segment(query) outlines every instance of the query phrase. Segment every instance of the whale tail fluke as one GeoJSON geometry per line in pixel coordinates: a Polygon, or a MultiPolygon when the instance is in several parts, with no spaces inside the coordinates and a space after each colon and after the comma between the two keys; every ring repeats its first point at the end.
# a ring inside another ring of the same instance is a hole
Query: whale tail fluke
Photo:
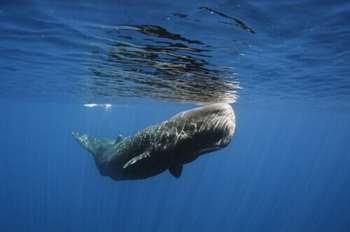
{"type": "Polygon", "coordinates": [[[115,140],[107,139],[101,139],[90,136],[86,134],[84,134],[77,132],[72,132],[72,136],[87,150],[91,153],[101,174],[104,175],[106,174],[103,172],[104,168],[103,168],[106,163],[107,162],[108,162],[107,158],[105,154],[105,151],[112,148],[116,141],[115,140]]]}

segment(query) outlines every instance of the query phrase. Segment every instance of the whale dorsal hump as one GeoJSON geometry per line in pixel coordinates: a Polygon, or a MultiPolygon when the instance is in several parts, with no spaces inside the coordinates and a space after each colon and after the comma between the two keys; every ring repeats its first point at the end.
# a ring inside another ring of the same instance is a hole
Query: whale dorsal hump
{"type": "Polygon", "coordinates": [[[116,138],[114,143],[117,144],[123,140],[124,138],[124,136],[120,134],[116,137],[116,138]]]}
{"type": "Polygon", "coordinates": [[[123,167],[124,169],[128,167],[133,165],[141,160],[145,159],[149,157],[150,157],[150,153],[147,151],[139,155],[134,157],[124,164],[123,167]]]}
{"type": "Polygon", "coordinates": [[[181,175],[183,167],[183,165],[175,165],[171,167],[170,166],[169,171],[174,177],[179,178],[181,175]]]}

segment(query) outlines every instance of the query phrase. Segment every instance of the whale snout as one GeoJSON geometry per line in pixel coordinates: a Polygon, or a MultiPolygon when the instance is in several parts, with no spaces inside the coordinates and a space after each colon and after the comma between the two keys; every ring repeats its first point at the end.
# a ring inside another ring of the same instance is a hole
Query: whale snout
{"type": "Polygon", "coordinates": [[[222,135],[222,138],[218,141],[218,145],[221,146],[225,146],[229,143],[231,139],[234,134],[236,125],[235,115],[233,109],[229,104],[223,104],[225,103],[217,105],[218,110],[216,114],[215,112],[211,118],[213,127],[213,130],[220,131],[221,131],[222,135]]]}
{"type": "Polygon", "coordinates": [[[236,124],[234,111],[230,104],[223,103],[214,103],[216,104],[207,105],[188,111],[184,112],[181,116],[187,119],[187,121],[195,125],[194,134],[200,135],[207,139],[209,144],[214,144],[214,146],[221,147],[226,146],[230,141],[235,131],[236,124]]]}
{"type": "Polygon", "coordinates": [[[224,103],[217,103],[211,105],[205,106],[197,112],[205,122],[207,125],[208,129],[213,130],[222,130],[226,132],[227,136],[231,137],[234,133],[235,129],[235,115],[233,109],[230,104],[224,103]]]}
{"type": "Polygon", "coordinates": [[[222,113],[223,115],[221,116],[222,124],[223,129],[227,130],[227,132],[228,136],[232,137],[235,131],[236,122],[235,117],[235,115],[232,107],[228,104],[224,104],[224,106],[222,106],[222,113]]]}

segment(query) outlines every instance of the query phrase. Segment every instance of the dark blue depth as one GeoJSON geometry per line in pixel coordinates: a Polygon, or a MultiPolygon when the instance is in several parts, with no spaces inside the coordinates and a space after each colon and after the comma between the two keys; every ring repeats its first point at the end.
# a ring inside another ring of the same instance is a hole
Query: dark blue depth
{"type": "Polygon", "coordinates": [[[237,1],[148,1],[0,1],[0,231],[56,232],[137,231],[162,232],[263,231],[350,232],[350,43],[350,4],[346,1],[237,1]],[[167,172],[145,180],[117,182],[99,175],[92,158],[71,136],[71,131],[80,131],[98,137],[114,137],[119,134],[130,135],[145,127],[159,122],[180,111],[194,107],[195,103],[213,101],[236,101],[233,105],[237,118],[236,132],[230,145],[224,149],[202,157],[185,166],[181,177],[177,180],[167,172]],[[83,107],[88,103],[110,103],[112,108],[83,107]]]}

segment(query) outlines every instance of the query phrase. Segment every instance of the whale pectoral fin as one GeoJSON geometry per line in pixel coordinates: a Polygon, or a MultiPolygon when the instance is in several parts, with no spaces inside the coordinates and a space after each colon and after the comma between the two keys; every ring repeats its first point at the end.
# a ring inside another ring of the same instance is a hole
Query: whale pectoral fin
{"type": "Polygon", "coordinates": [[[146,158],[150,157],[150,153],[149,152],[145,152],[140,155],[134,157],[124,164],[123,169],[124,169],[130,166],[135,164],[137,162],[146,158]]]}
{"type": "Polygon", "coordinates": [[[183,165],[175,165],[171,167],[170,166],[169,171],[174,177],[179,178],[181,175],[183,167],[183,165]]]}

